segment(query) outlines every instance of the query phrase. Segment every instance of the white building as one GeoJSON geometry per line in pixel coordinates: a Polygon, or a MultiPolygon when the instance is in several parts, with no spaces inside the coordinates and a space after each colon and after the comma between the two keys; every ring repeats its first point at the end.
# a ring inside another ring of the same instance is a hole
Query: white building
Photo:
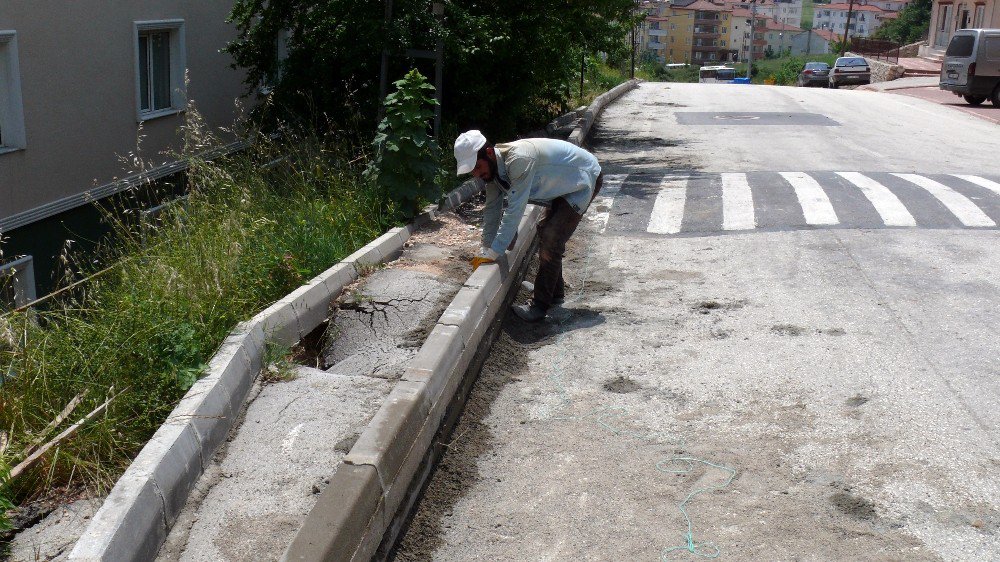
{"type": "MultiPolygon", "coordinates": [[[[889,12],[873,5],[863,5],[855,4],[851,15],[850,32],[850,37],[856,37],[865,38],[870,37],[886,19],[897,17],[895,12],[889,12]]],[[[814,13],[813,28],[829,30],[841,36],[844,35],[848,12],[850,8],[849,4],[832,4],[826,5],[816,4],[814,13]]]]}

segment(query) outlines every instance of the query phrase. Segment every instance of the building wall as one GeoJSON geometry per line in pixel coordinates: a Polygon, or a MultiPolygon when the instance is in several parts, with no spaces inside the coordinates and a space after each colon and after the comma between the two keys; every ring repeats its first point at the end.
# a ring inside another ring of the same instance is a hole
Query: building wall
{"type": "MultiPolygon", "coordinates": [[[[848,11],[847,5],[834,5],[833,10],[827,5],[816,4],[813,23],[813,29],[828,29],[840,35],[844,33],[848,11]]],[[[851,37],[870,37],[884,21],[878,16],[879,12],[864,10],[860,10],[856,7],[851,16],[851,37]]]]}
{"type": "Polygon", "coordinates": [[[657,16],[648,17],[643,27],[647,30],[648,40],[644,42],[646,48],[654,53],[659,61],[664,64],[675,63],[688,63],[691,59],[692,34],[694,25],[694,11],[677,8],[661,3],[657,16]]]}
{"type": "Polygon", "coordinates": [[[237,32],[225,22],[233,1],[161,0],[118,0],[111,2],[92,0],[5,0],[0,15],[0,30],[16,31],[26,145],[24,149],[0,154],[0,220],[109,182],[135,171],[120,160],[136,153],[158,164],[171,160],[161,152],[178,146],[177,127],[183,123],[183,113],[137,122],[136,21],[183,19],[186,63],[189,82],[187,94],[212,127],[232,124],[235,115],[234,100],[244,91],[242,73],[229,68],[231,59],[220,51],[237,32]]]}
{"type": "Polygon", "coordinates": [[[929,35],[929,46],[945,49],[955,31],[962,28],[1000,28],[1000,0],[965,0],[958,2],[935,0],[932,7],[929,35]],[[968,11],[968,21],[964,20],[963,15],[968,11]]]}

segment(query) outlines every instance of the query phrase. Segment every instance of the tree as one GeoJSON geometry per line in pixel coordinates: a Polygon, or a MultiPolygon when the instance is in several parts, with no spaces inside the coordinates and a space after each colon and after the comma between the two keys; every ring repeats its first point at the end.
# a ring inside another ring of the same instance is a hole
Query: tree
{"type": "Polygon", "coordinates": [[[398,78],[415,66],[430,75],[432,65],[406,58],[405,49],[430,49],[440,37],[445,43],[444,108],[445,119],[461,128],[479,127],[491,138],[504,138],[526,127],[537,126],[554,112],[563,109],[569,88],[578,74],[580,56],[598,51],[620,53],[633,20],[634,0],[522,0],[513,4],[483,0],[445,1],[444,25],[438,25],[427,0],[393,0],[393,19],[387,26],[384,20],[384,2],[376,0],[236,0],[231,19],[238,26],[239,37],[227,47],[237,66],[247,69],[247,93],[256,92],[258,85],[280,67],[280,78],[271,95],[274,103],[266,107],[285,117],[310,118],[320,114],[342,126],[361,116],[352,126],[369,131],[374,128],[377,114],[381,51],[384,47],[390,54],[389,78],[398,78]],[[277,61],[275,45],[281,30],[288,30],[288,59],[277,61]]]}
{"type": "Polygon", "coordinates": [[[893,41],[902,44],[910,44],[921,40],[928,30],[931,17],[932,0],[913,0],[899,12],[898,17],[883,24],[874,34],[874,38],[893,41]]]}

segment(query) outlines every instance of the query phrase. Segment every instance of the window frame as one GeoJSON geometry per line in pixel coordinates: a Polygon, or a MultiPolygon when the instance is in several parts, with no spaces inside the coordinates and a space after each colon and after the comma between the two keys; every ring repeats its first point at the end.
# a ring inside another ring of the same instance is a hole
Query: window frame
{"type": "Polygon", "coordinates": [[[0,77],[6,78],[0,82],[7,85],[0,92],[0,155],[26,149],[26,135],[24,121],[23,101],[21,94],[21,83],[18,58],[17,33],[13,30],[0,30],[0,77]]]}
{"type": "Polygon", "coordinates": [[[135,110],[137,123],[168,116],[175,115],[184,111],[187,105],[186,74],[185,21],[181,19],[164,19],[160,20],[137,21],[133,22],[134,65],[135,75],[135,110]],[[169,35],[170,73],[170,107],[157,110],[142,110],[140,47],[140,35],[166,31],[169,35]]]}

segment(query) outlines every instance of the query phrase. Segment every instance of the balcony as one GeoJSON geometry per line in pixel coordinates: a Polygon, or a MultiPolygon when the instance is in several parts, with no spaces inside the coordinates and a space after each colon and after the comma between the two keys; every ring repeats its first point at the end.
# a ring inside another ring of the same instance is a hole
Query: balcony
{"type": "Polygon", "coordinates": [[[696,17],[694,21],[695,25],[718,25],[721,21],[721,19],[717,17],[713,18],[700,18],[696,17]]]}

